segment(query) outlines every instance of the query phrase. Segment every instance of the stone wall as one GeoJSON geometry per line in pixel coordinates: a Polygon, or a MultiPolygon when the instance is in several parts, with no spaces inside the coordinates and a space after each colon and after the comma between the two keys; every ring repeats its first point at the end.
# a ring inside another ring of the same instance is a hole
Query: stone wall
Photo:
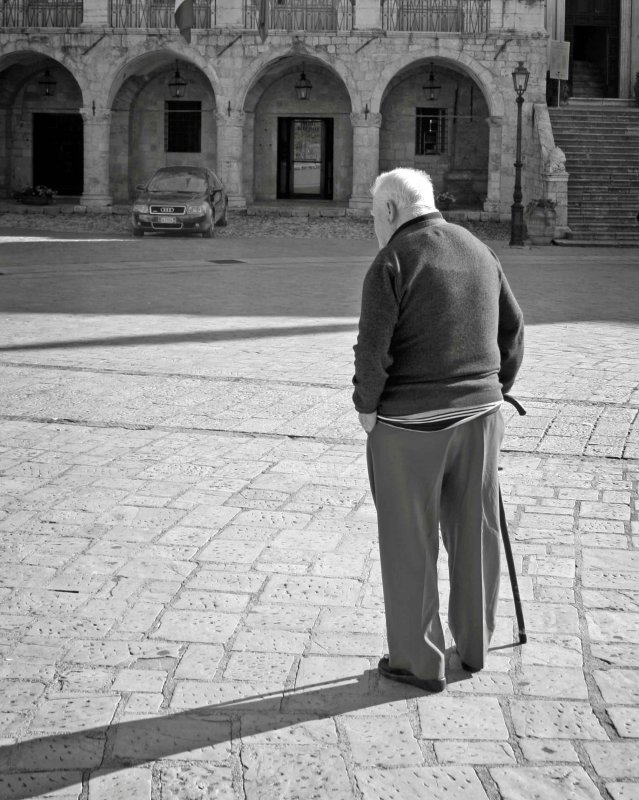
{"type": "MultiPolygon", "coordinates": [[[[155,168],[182,158],[163,152],[163,104],[166,97],[166,82],[178,58],[181,70],[188,71],[190,98],[203,100],[203,152],[188,159],[218,166],[236,208],[256,197],[270,200],[275,196],[276,120],[278,115],[332,116],[335,120],[335,200],[355,202],[364,210],[368,185],[380,167],[409,162],[432,172],[440,189],[457,180],[457,190],[486,196],[485,210],[506,217],[512,201],[516,108],[510,73],[520,59],[532,71],[526,103],[544,102],[547,36],[538,26],[543,23],[543,5],[535,0],[493,0],[490,31],[477,35],[416,33],[381,36],[373,29],[332,34],[271,32],[264,43],[253,33],[224,28],[195,32],[190,46],[176,32],[109,31],[103,5],[92,0],[85,5],[85,27],[80,31],[39,30],[37,36],[8,31],[0,34],[0,71],[25,59],[53,59],[73,76],[77,85],[73,108],[84,107],[87,121],[97,113],[103,124],[93,127],[85,165],[85,181],[92,184],[90,195],[105,204],[110,196],[124,200],[136,183],[144,181],[155,168]],[[459,115],[447,157],[414,158],[414,117],[405,125],[431,61],[441,77],[446,108],[454,108],[455,88],[459,115]],[[309,105],[297,103],[292,90],[302,62],[314,87],[309,105]],[[99,137],[105,137],[110,163],[92,164],[92,153],[106,151],[99,137]],[[474,118],[464,118],[459,109],[468,109],[473,85],[474,118]]],[[[12,148],[24,148],[17,161],[29,159],[23,140],[16,144],[17,131],[10,132],[11,143],[0,156],[13,161],[12,148]]],[[[16,114],[19,87],[1,103],[5,111],[16,114]]],[[[359,20],[374,16],[375,2],[366,0],[358,11],[359,20]]],[[[228,15],[238,8],[230,1],[218,10],[228,15]]],[[[531,158],[528,163],[536,171],[538,162],[531,158]]]]}

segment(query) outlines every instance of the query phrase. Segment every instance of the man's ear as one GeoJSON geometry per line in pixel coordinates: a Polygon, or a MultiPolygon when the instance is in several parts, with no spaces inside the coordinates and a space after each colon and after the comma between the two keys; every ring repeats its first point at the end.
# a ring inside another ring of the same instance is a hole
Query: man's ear
{"type": "Polygon", "coordinates": [[[390,199],[386,199],[385,206],[386,213],[388,221],[392,223],[395,219],[397,215],[397,207],[395,203],[390,199]]]}

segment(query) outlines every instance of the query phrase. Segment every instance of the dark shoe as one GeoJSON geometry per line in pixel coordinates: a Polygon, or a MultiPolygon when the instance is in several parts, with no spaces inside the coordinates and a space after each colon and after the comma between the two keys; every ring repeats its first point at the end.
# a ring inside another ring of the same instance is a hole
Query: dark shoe
{"type": "Polygon", "coordinates": [[[384,677],[388,679],[413,685],[419,688],[433,693],[443,691],[446,687],[446,679],[423,679],[406,670],[396,669],[391,669],[389,665],[389,658],[383,657],[378,664],[379,673],[384,677]]]}
{"type": "Polygon", "coordinates": [[[476,673],[480,671],[481,671],[482,667],[477,667],[479,668],[472,667],[465,662],[461,660],[461,665],[463,670],[470,673],[476,673]]]}

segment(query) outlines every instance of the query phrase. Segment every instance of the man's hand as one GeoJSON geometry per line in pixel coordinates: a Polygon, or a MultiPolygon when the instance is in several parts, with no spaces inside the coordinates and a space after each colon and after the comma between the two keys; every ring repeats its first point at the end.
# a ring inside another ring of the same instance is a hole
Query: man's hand
{"type": "Polygon", "coordinates": [[[377,420],[377,412],[375,411],[370,413],[359,413],[359,421],[366,433],[368,434],[372,431],[376,424],[377,420]]]}

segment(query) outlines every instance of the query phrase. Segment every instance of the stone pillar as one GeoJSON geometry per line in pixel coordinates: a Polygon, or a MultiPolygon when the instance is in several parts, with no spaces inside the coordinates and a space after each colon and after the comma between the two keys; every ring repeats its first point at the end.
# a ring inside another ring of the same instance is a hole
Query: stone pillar
{"type": "Polygon", "coordinates": [[[569,175],[566,171],[564,165],[546,165],[545,171],[543,177],[544,188],[543,193],[543,197],[553,200],[556,204],[556,237],[563,238],[571,231],[568,224],[568,183],[569,175]]]}
{"type": "Polygon", "coordinates": [[[489,127],[489,145],[488,168],[487,195],[483,208],[486,212],[496,216],[500,214],[503,199],[504,208],[509,204],[507,198],[502,198],[502,171],[505,163],[511,162],[508,166],[509,174],[511,170],[511,165],[514,161],[514,151],[512,147],[508,148],[507,154],[502,153],[503,129],[503,117],[491,117],[486,120],[489,127]]]}
{"type": "Polygon", "coordinates": [[[246,208],[246,199],[243,192],[242,176],[244,112],[218,110],[216,114],[217,130],[217,171],[219,176],[224,183],[229,200],[229,208],[234,209],[246,208]]]}
{"type": "MultiPolygon", "coordinates": [[[[632,35],[632,17],[633,13],[631,0],[621,0],[620,11],[620,41],[619,64],[619,98],[628,98],[632,97],[633,80],[631,65],[632,35]]],[[[635,13],[638,13],[639,9],[635,8],[635,13]]]]}
{"type": "Polygon", "coordinates": [[[84,145],[84,189],[81,204],[92,207],[112,206],[112,197],[110,191],[110,143],[111,113],[109,109],[91,107],[79,109],[83,119],[84,145]]]}
{"type": "Polygon", "coordinates": [[[0,198],[5,198],[10,196],[11,192],[9,169],[9,152],[11,138],[8,134],[8,125],[11,119],[11,111],[5,107],[0,107],[0,198]]]}
{"type": "Polygon", "coordinates": [[[106,27],[110,25],[109,14],[109,3],[104,0],[83,0],[83,18],[82,27],[106,27]]]}
{"type": "Polygon", "coordinates": [[[362,113],[354,113],[350,115],[353,131],[353,185],[352,192],[349,202],[349,208],[361,210],[368,210],[371,206],[371,199],[370,189],[379,172],[379,140],[382,117],[380,113],[370,113],[366,114],[362,113]]]}

